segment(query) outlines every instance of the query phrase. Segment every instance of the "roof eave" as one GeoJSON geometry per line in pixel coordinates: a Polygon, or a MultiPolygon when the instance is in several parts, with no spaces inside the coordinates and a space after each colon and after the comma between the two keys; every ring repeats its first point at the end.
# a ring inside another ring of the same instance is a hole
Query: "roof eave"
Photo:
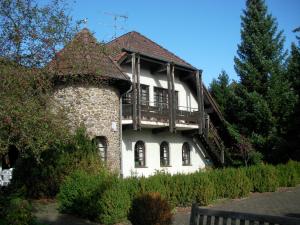
{"type": "Polygon", "coordinates": [[[155,60],[157,60],[159,62],[163,64],[166,63],[172,63],[178,67],[180,67],[184,69],[186,69],[192,72],[193,71],[200,70],[196,68],[191,66],[187,66],[182,64],[171,61],[168,60],[162,57],[156,57],[152,55],[147,54],[135,51],[130,49],[124,48],[122,48],[122,52],[123,51],[130,53],[136,53],[148,58],[155,60]]]}

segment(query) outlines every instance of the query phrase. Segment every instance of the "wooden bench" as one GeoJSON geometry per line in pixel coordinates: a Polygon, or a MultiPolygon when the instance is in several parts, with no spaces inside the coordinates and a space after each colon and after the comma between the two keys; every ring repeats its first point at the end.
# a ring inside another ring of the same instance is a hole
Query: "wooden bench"
{"type": "Polygon", "coordinates": [[[300,225],[300,218],[287,217],[275,216],[255,214],[238,212],[221,211],[217,210],[199,208],[197,204],[193,204],[191,212],[190,225],[300,225]]]}

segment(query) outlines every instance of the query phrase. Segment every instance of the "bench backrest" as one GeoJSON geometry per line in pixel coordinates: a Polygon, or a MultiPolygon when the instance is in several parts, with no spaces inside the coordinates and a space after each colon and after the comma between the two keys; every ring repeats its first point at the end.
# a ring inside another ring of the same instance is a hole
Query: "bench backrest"
{"type": "Polygon", "coordinates": [[[300,219],[298,218],[286,217],[266,215],[235,212],[223,211],[208,209],[198,208],[197,204],[193,204],[192,209],[190,220],[190,225],[245,225],[249,224],[250,225],[266,225],[264,224],[273,225],[300,225],[300,219]]]}

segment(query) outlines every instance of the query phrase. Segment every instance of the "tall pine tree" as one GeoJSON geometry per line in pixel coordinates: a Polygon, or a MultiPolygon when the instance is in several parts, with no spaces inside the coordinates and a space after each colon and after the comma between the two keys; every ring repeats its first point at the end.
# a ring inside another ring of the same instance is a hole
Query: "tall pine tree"
{"type": "Polygon", "coordinates": [[[271,76],[282,72],[282,65],[286,54],[283,50],[284,39],[281,31],[277,33],[277,25],[276,21],[267,11],[267,7],[265,4],[264,0],[247,0],[246,5],[246,9],[241,17],[242,21],[241,26],[242,26],[241,33],[241,43],[238,47],[238,51],[237,52],[238,56],[234,58],[235,64],[235,69],[240,78],[242,85],[250,92],[256,91],[258,93],[264,95],[268,89],[268,82],[271,76]]]}

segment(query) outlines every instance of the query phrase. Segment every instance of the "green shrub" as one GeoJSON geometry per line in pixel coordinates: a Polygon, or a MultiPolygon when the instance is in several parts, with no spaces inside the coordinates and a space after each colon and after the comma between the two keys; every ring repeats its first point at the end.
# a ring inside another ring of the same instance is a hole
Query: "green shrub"
{"type": "Polygon", "coordinates": [[[271,192],[276,190],[279,186],[278,172],[274,166],[268,165],[259,165],[255,166],[252,166],[246,169],[245,168],[247,175],[251,181],[252,185],[252,191],[257,192],[271,192]]]}
{"type": "Polygon", "coordinates": [[[12,183],[15,188],[20,188],[25,187],[27,197],[33,198],[50,197],[55,197],[59,190],[59,187],[64,180],[66,176],[75,170],[80,169],[94,174],[103,169],[103,167],[95,146],[92,142],[86,135],[84,129],[79,128],[69,142],[69,143],[58,146],[54,146],[50,149],[42,153],[39,163],[32,155],[18,160],[16,167],[14,171],[13,181],[12,183]]]}
{"type": "Polygon", "coordinates": [[[126,185],[125,187],[121,182],[110,189],[107,189],[103,194],[99,203],[100,205],[100,211],[101,213],[98,219],[101,223],[108,225],[110,224],[114,224],[125,221],[127,218],[128,213],[131,205],[131,201],[130,196],[126,189],[126,185]]]}
{"type": "Polygon", "coordinates": [[[28,201],[21,198],[12,198],[9,203],[9,206],[6,212],[7,213],[6,218],[8,224],[13,225],[30,225],[34,223],[34,218],[32,214],[32,208],[29,202],[28,201]]]}
{"type": "Polygon", "coordinates": [[[292,187],[297,185],[298,179],[298,175],[293,163],[291,162],[290,162],[285,165],[281,164],[282,165],[277,165],[276,168],[278,172],[278,174],[279,186],[284,187],[292,187]]]}
{"type": "Polygon", "coordinates": [[[85,171],[78,170],[71,174],[66,180],[61,187],[59,194],[58,193],[59,207],[60,211],[67,213],[71,213],[79,215],[86,218],[93,219],[98,218],[101,212],[100,206],[100,202],[102,194],[116,182],[116,177],[108,174],[107,172],[103,171],[96,175],[90,174],[85,171]]]}
{"type": "Polygon", "coordinates": [[[214,199],[215,201],[215,188],[214,183],[210,180],[209,173],[207,172],[199,172],[192,175],[191,174],[193,181],[194,179],[194,192],[195,198],[198,204],[202,205],[206,205],[210,204],[214,199]]]}
{"type": "Polygon", "coordinates": [[[251,183],[246,174],[244,170],[237,168],[227,168],[225,169],[216,171],[213,177],[214,177],[214,181],[215,183],[216,189],[220,189],[217,192],[218,197],[223,198],[234,198],[243,197],[248,195],[251,189],[251,183]]]}
{"type": "Polygon", "coordinates": [[[134,198],[129,216],[129,218],[133,225],[171,225],[172,223],[172,217],[171,208],[167,201],[163,199],[159,193],[144,193],[146,194],[142,194],[135,199],[134,198]]]}
{"type": "Polygon", "coordinates": [[[187,206],[194,202],[196,198],[195,193],[195,188],[193,183],[193,179],[191,175],[188,175],[178,174],[173,176],[173,186],[172,190],[174,194],[174,196],[173,198],[176,205],[177,206],[187,206]]]}

